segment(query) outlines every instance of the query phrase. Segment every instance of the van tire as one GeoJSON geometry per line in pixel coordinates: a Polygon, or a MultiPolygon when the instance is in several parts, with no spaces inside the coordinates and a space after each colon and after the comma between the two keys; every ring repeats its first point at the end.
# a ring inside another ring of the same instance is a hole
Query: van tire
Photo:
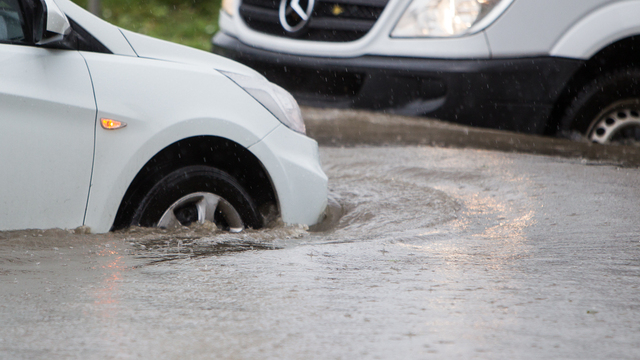
{"type": "Polygon", "coordinates": [[[621,136],[620,132],[640,123],[640,116],[636,116],[640,113],[640,69],[632,68],[627,68],[602,74],[581,88],[566,109],[560,122],[562,134],[572,138],[581,137],[593,142],[604,143],[612,143],[621,136]],[[620,113],[620,118],[614,115],[620,113]]]}

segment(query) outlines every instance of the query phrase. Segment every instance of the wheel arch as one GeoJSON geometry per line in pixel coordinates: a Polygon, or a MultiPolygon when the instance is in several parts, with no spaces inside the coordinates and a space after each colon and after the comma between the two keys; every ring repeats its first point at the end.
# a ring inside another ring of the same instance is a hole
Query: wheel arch
{"type": "Polygon", "coordinates": [[[211,166],[226,172],[235,178],[251,196],[263,213],[268,213],[273,207],[278,208],[277,194],[271,179],[264,166],[256,156],[243,146],[231,140],[219,136],[201,135],[181,139],[165,147],[150,159],[139,171],[127,189],[121,201],[112,226],[111,230],[121,229],[129,226],[135,208],[152,186],[168,174],[182,167],[193,165],[200,165],[211,166]]]}
{"type": "Polygon", "coordinates": [[[592,12],[571,26],[554,44],[550,52],[551,56],[571,58],[587,60],[592,58],[603,49],[614,43],[640,33],[640,24],[637,19],[637,15],[640,11],[640,0],[633,0],[608,3],[592,12]]]}
{"type": "Polygon", "coordinates": [[[603,74],[640,66],[640,35],[634,35],[616,41],[602,48],[582,64],[579,69],[571,78],[567,83],[555,103],[548,123],[545,132],[548,135],[554,135],[568,131],[569,124],[563,124],[562,119],[565,111],[577,94],[597,78],[603,74]]]}

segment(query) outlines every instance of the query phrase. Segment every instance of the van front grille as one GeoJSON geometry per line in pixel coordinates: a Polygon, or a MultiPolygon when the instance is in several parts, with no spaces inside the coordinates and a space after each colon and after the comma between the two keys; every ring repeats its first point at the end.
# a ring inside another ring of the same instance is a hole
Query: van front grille
{"type": "Polygon", "coordinates": [[[243,0],[240,6],[239,14],[248,27],[256,31],[272,35],[314,41],[339,42],[347,42],[356,40],[367,34],[379,17],[387,4],[388,0],[318,0],[306,28],[299,33],[293,34],[286,31],[280,23],[279,14],[280,1],[272,0],[243,0]]]}

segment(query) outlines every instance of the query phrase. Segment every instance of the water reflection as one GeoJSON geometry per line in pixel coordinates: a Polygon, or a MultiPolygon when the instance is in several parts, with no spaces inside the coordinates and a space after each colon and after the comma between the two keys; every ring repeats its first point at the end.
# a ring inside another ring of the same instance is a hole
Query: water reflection
{"type": "MultiPolygon", "coordinates": [[[[431,186],[452,196],[460,205],[460,215],[449,224],[455,231],[448,227],[449,234],[440,234],[436,231],[424,232],[434,238],[447,238],[443,243],[425,243],[425,251],[435,251],[442,254],[451,265],[474,263],[483,264],[489,269],[497,270],[527,256],[530,248],[526,230],[536,224],[537,213],[542,206],[531,191],[537,187],[531,179],[515,170],[511,160],[495,153],[483,151],[477,151],[476,161],[470,162],[465,158],[448,158],[432,169],[431,186]],[[451,242],[456,233],[461,235],[460,239],[451,242]],[[461,168],[466,169],[464,176],[458,175],[461,168]]],[[[452,274],[451,278],[458,278],[461,274],[452,274]]]]}
{"type": "MultiPolygon", "coordinates": [[[[95,303],[101,311],[100,313],[100,317],[105,318],[111,318],[113,315],[113,311],[116,310],[119,303],[119,297],[117,296],[118,286],[122,279],[122,272],[124,268],[123,263],[123,257],[118,255],[108,264],[103,266],[104,274],[104,278],[98,288],[94,293],[95,303]]],[[[116,253],[110,250],[109,255],[113,255],[116,253]]],[[[106,256],[103,254],[98,254],[98,256],[106,256]]]]}

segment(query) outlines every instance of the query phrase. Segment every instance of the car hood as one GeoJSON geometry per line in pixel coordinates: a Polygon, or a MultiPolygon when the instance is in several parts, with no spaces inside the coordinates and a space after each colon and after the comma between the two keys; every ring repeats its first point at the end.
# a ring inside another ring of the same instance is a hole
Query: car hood
{"type": "Polygon", "coordinates": [[[218,70],[238,73],[249,76],[262,76],[248,67],[218,55],[146,36],[122,29],[107,22],[95,16],[69,0],[56,0],[56,4],[60,7],[63,12],[95,37],[115,54],[127,56],[136,56],[179,63],[201,66],[218,70]]]}
{"type": "Polygon", "coordinates": [[[139,57],[168,61],[191,65],[208,67],[223,71],[238,73],[249,76],[263,77],[253,69],[239,63],[221,56],[186,46],[154,38],[126,30],[120,29],[122,33],[130,44],[133,49],[139,57]]]}

